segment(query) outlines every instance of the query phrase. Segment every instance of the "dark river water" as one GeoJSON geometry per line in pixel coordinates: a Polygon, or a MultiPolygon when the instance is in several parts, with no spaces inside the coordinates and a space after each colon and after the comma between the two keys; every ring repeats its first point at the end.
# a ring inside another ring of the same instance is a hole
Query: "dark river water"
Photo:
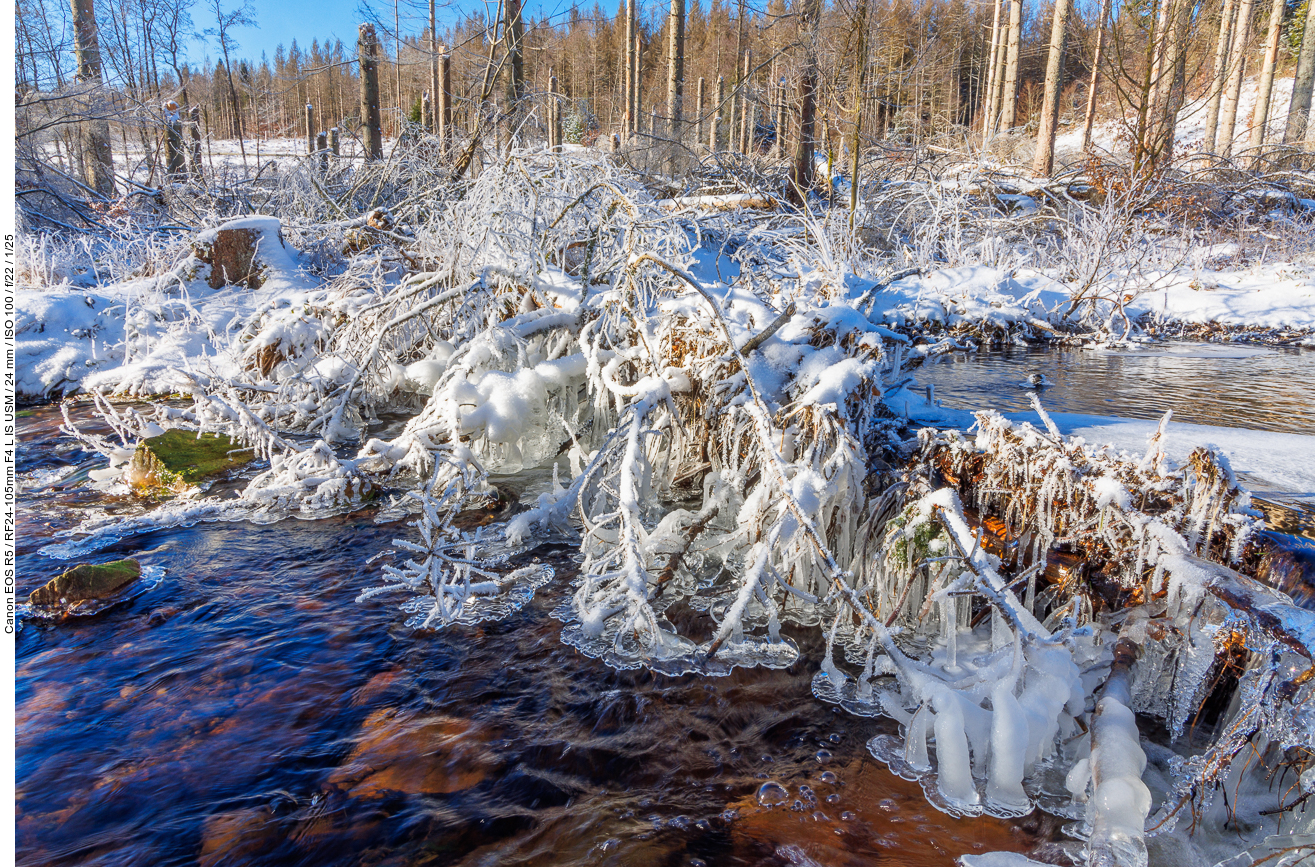
{"type": "MultiPolygon", "coordinates": [[[[727,678],[672,677],[611,670],[559,642],[560,625],[547,613],[560,602],[573,565],[567,549],[547,545],[521,556],[553,564],[559,578],[507,621],[440,632],[414,632],[386,596],[355,604],[359,591],[380,582],[378,567],[365,562],[410,528],[376,524],[368,513],[315,522],[288,520],[274,525],[208,524],[133,537],[88,559],[98,562],[129,556],[165,572],[160,584],[98,615],[55,623],[25,621],[17,638],[17,861],[25,865],[788,865],[950,865],[958,854],[994,849],[1029,850],[1057,835],[1052,821],[1037,815],[1013,822],[951,819],[928,806],[918,788],[891,775],[866,753],[865,741],[891,724],[846,716],[814,699],[809,688],[820,652],[817,635],[796,632],[803,660],[786,671],[739,670],[727,678]],[[768,779],[787,787],[791,800],[774,808],[759,807],[754,793],[768,779]]],[[[23,493],[19,502],[18,578],[22,596],[68,566],[36,553],[89,508],[135,508],[73,485],[23,493]]],[[[41,407],[20,421],[19,476],[32,480],[71,464],[98,464],[57,435],[58,411],[41,407]]]]}
{"type": "Polygon", "coordinates": [[[948,356],[917,371],[919,384],[932,384],[945,405],[968,409],[993,408],[1003,412],[1030,410],[1029,390],[1018,387],[1032,372],[1044,375],[1049,383],[1042,392],[1043,404],[1051,411],[1154,420],[1172,408],[1175,421],[1216,426],[1315,435],[1315,350],[1281,349],[1225,344],[1178,343],[1131,350],[1035,347],[948,356]]]}

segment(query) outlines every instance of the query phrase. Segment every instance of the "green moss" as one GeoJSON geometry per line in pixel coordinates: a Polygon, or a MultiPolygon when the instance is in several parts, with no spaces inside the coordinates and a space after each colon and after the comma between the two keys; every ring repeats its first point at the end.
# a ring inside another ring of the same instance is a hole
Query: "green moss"
{"type": "Polygon", "coordinates": [[[16,413],[16,417],[20,418],[24,418],[31,417],[35,415],[35,410],[27,409],[25,410],[20,410],[16,413]]]}
{"type": "Polygon", "coordinates": [[[33,605],[55,605],[63,602],[72,603],[93,599],[104,599],[141,575],[140,565],[134,560],[126,559],[104,564],[81,564],[67,571],[31,593],[29,600],[33,605]]]}
{"type": "Polygon", "coordinates": [[[254,453],[249,449],[238,449],[235,443],[226,435],[206,433],[198,437],[196,432],[174,429],[140,443],[134,456],[129,476],[136,487],[176,489],[243,465],[254,459],[254,453]]]}

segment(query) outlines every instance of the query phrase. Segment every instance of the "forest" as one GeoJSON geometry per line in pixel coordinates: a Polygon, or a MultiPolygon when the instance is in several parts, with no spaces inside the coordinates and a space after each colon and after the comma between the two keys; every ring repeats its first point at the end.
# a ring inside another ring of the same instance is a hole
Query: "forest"
{"type": "Polygon", "coordinates": [[[1315,43],[1305,3],[1173,0],[1112,4],[871,0],[600,6],[546,15],[512,0],[465,12],[436,5],[363,8],[354,43],[313,38],[253,59],[239,45],[261,9],[213,0],[19,0],[16,7],[16,388],[18,412],[17,859],[20,864],[898,864],[1291,867],[1315,857],[1315,159],[1315,43]]]}

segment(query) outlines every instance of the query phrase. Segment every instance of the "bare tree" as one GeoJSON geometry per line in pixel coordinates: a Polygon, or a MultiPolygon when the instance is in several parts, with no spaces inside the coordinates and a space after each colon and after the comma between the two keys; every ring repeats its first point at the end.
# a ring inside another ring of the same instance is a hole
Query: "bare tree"
{"type": "Polygon", "coordinates": [[[223,67],[227,81],[229,97],[244,170],[247,168],[241,107],[232,73],[230,52],[238,47],[231,35],[231,29],[243,26],[255,26],[254,10],[246,3],[231,12],[225,13],[222,9],[221,0],[210,0],[210,6],[215,15],[216,27],[207,29],[206,33],[216,38],[223,56],[223,67]]]}
{"type": "Polygon", "coordinates": [[[1098,96],[1100,71],[1103,58],[1104,44],[1110,8],[1110,0],[1102,0],[1097,27],[1097,33],[1083,125],[1082,148],[1085,153],[1091,150],[1092,136],[1098,96]]]}
{"type": "Polygon", "coordinates": [[[1214,57],[1214,64],[1205,123],[1205,137],[1203,143],[1203,150],[1208,153],[1213,153],[1216,146],[1216,137],[1223,94],[1225,89],[1228,71],[1230,42],[1236,13],[1236,0],[1224,0],[1220,15],[1220,22],[1214,57]]]}
{"type": "Polygon", "coordinates": [[[817,28],[821,10],[821,0],[803,0],[800,15],[800,23],[803,54],[799,84],[799,135],[795,145],[795,151],[790,179],[790,194],[796,203],[802,206],[806,203],[807,192],[813,186],[816,142],[815,128],[818,73],[817,38],[817,28]]]}
{"type": "Polygon", "coordinates": [[[84,179],[87,185],[103,196],[112,197],[115,192],[113,158],[110,143],[108,122],[93,102],[99,98],[102,85],[102,65],[99,44],[99,34],[95,15],[94,0],[71,0],[73,17],[76,61],[76,80],[84,86],[85,118],[80,125],[82,141],[84,179]]]}
{"type": "Polygon", "coordinates": [[[1022,0],[1010,0],[1010,17],[1007,44],[1003,91],[1001,98],[1001,116],[1000,127],[1007,130],[1016,126],[1016,115],[1018,90],[1019,60],[1021,34],[1022,0]]]}
{"type": "Polygon", "coordinates": [[[1257,97],[1252,120],[1250,147],[1257,151],[1264,143],[1270,110],[1270,104],[1282,22],[1285,7],[1284,0],[1272,0],[1266,42],[1266,49],[1262,65],[1257,97]]]}
{"type": "Polygon", "coordinates": [[[1032,172],[1047,177],[1053,170],[1055,137],[1059,111],[1059,97],[1062,84],[1062,70],[1070,8],[1069,0],[1056,0],[1046,72],[1044,98],[1039,127],[1037,149],[1032,172]]]}
{"type": "Polygon", "coordinates": [[[360,99],[366,160],[381,160],[383,155],[382,134],[382,121],[379,94],[378,67],[379,49],[374,26],[366,22],[358,27],[358,53],[360,68],[360,99]]]}
{"type": "Polygon", "coordinates": [[[1283,139],[1284,144],[1296,144],[1307,138],[1307,132],[1312,95],[1315,86],[1315,29],[1309,26],[1310,17],[1309,6],[1303,20],[1303,33],[1298,63],[1295,74],[1294,85],[1285,127],[1283,139]]]}
{"type": "Polygon", "coordinates": [[[677,141],[681,140],[683,84],[684,80],[685,24],[685,0],[671,0],[669,23],[667,108],[669,137],[677,141]]]}
{"type": "Polygon", "coordinates": [[[1231,156],[1238,106],[1244,74],[1246,49],[1250,36],[1250,23],[1254,6],[1254,0],[1242,0],[1234,30],[1228,66],[1228,81],[1224,104],[1216,135],[1216,150],[1224,157],[1231,156]]]}

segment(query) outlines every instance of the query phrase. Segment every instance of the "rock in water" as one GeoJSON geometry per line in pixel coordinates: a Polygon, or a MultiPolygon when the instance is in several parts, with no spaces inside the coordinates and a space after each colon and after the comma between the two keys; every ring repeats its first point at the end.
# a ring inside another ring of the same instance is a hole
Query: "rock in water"
{"type": "Polygon", "coordinates": [[[227,435],[206,433],[198,437],[196,432],[176,429],[145,440],[139,443],[128,468],[126,479],[133,488],[146,491],[163,489],[177,491],[223,471],[241,466],[254,459],[254,453],[248,449],[240,449],[227,435]]]}
{"type": "Polygon", "coordinates": [[[63,573],[30,594],[29,602],[34,605],[48,606],[110,597],[121,588],[141,576],[141,567],[135,560],[126,559],[104,564],[93,565],[81,564],[63,573]]]}

